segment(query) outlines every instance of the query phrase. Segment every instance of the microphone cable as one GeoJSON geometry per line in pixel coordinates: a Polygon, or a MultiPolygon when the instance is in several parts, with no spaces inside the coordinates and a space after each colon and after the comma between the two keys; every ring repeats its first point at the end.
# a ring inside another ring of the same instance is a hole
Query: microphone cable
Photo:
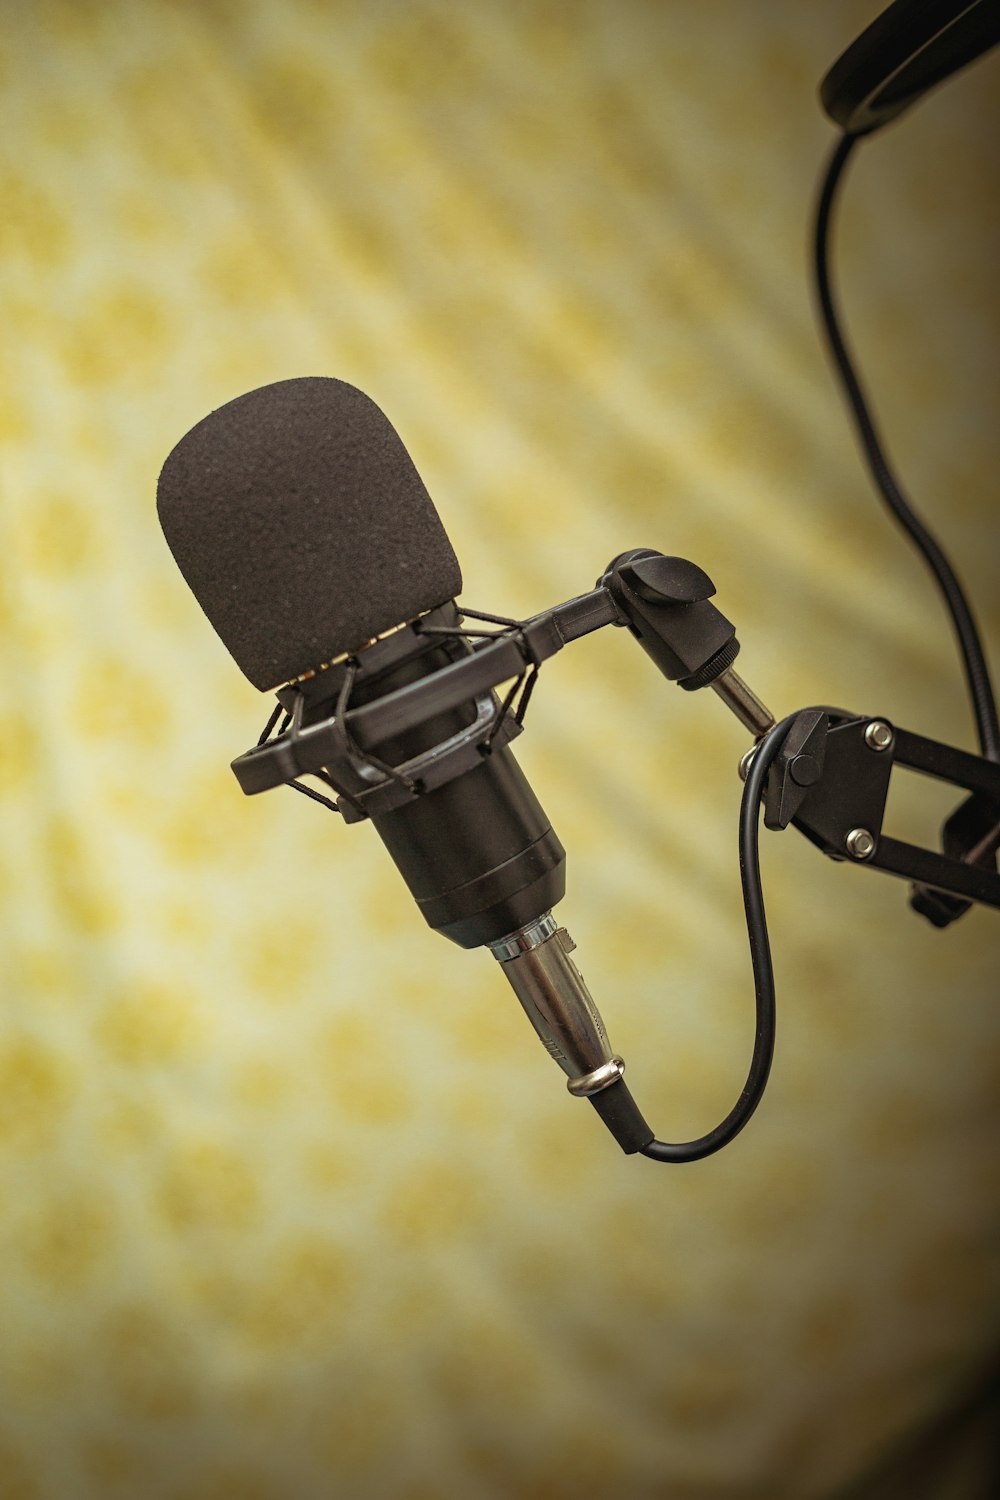
{"type": "Polygon", "coordinates": [[[859,135],[848,132],[842,136],[831,155],[821,187],[815,222],[814,259],[815,280],[823,331],[854,420],[863,455],[875,486],[888,508],[924,558],[945,600],[957,637],[976,723],[981,753],[988,760],[1000,761],[1000,727],[988,663],[972,610],[954,570],[939,543],[913,509],[903,491],[886,454],[860,380],[846,345],[831,286],[829,259],[830,228],[838,186],[859,135]]]}
{"type": "Polygon", "coordinates": [[[676,1163],[696,1161],[714,1153],[733,1140],[751,1118],[767,1086],[775,1045],[776,1019],[774,976],[764,908],[759,856],[759,813],[767,778],[797,713],[792,713],[772,728],[761,740],[751,762],[742,794],[739,824],[739,859],[745,913],[755,990],[755,1037],[748,1075],[741,1094],[725,1119],[707,1134],[685,1143],[669,1143],[654,1139],[640,1151],[653,1160],[676,1163]]]}

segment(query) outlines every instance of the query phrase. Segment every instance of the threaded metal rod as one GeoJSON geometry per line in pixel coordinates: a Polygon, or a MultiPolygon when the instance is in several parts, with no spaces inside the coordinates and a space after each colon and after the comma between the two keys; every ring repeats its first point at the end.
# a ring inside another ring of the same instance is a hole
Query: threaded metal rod
{"type": "Polygon", "coordinates": [[[732,668],[727,668],[714,679],[710,685],[747,729],[751,731],[755,739],[759,739],[773,727],[776,721],[770,711],[756,696],[748,686],[732,668]]]}

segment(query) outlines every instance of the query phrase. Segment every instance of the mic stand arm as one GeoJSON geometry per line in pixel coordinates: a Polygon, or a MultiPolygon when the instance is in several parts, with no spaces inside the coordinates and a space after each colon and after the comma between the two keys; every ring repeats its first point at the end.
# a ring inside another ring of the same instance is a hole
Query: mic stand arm
{"type": "MultiPolygon", "coordinates": [[[[1000,764],[893,726],[887,719],[862,717],[839,710],[812,708],[793,715],[783,744],[768,771],[764,795],[764,824],[774,831],[793,825],[831,858],[866,864],[914,882],[910,905],[935,925],[944,928],[975,902],[1000,907],[1000,881],[995,864],[1000,838],[1000,764]],[[911,769],[970,793],[944,825],[941,852],[928,850],[881,833],[893,766],[911,769]]],[[[621,619],[663,672],[687,690],[710,685],[759,741],[774,725],[774,718],[730,666],[739,649],[734,627],[708,601],[715,587],[696,565],[641,549],[615,558],[601,581],[619,607],[621,619]]],[[[744,778],[756,744],[740,764],[744,778]]]]}
{"type": "Polygon", "coordinates": [[[830,858],[868,865],[914,882],[910,905],[937,927],[946,926],[976,902],[1000,908],[1000,883],[995,856],[1000,840],[1000,764],[898,728],[885,719],[852,716],[840,711],[809,709],[797,714],[769,774],[764,797],[764,824],[770,829],[783,829],[791,823],[830,858]],[[891,775],[896,765],[919,772],[971,793],[944,824],[941,853],[887,836],[882,831],[891,775]]]}

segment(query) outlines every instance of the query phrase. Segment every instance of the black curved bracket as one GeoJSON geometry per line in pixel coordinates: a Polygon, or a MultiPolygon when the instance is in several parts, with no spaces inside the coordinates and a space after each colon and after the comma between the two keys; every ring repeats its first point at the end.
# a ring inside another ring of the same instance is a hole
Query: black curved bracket
{"type": "Polygon", "coordinates": [[[839,56],[819,86],[822,105],[832,120],[851,135],[868,133],[896,118],[932,88],[1000,42],[1000,9],[995,0],[896,0],[839,56]]]}

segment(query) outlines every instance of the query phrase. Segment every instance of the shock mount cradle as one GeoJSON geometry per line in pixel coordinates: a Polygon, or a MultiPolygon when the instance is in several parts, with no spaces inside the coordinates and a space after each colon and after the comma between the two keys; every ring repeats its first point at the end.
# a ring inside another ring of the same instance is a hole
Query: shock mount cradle
{"type": "MultiPolygon", "coordinates": [[[[245,793],[252,794],[308,774],[319,776],[338,793],[336,806],[349,823],[380,814],[463,773],[496,743],[507,743],[522,726],[494,694],[498,684],[522,677],[572,641],[610,624],[629,629],[664,675],[689,691],[711,686],[759,743],[776,721],[732,668],[739,649],[734,627],[710,601],[715,589],[710,578],[695,564],[648,549],[634,549],[613,559],[593,590],[475,642],[461,636],[457,606],[449,603],[345,657],[343,662],[277,693],[289,721],[282,732],[235,759],[232,767],[245,793]],[[393,767],[377,758],[378,747],[461,705],[474,707],[466,727],[393,767]],[[358,689],[430,643],[445,648],[446,663],[394,690],[351,707],[358,689]]],[[[775,831],[792,824],[829,857],[866,865],[913,881],[911,906],[938,927],[946,926],[975,902],[1000,908],[996,853],[1000,840],[1000,764],[899,728],[886,719],[826,708],[807,708],[797,713],[768,776],[764,801],[764,826],[775,831]],[[944,824],[941,851],[932,851],[882,834],[892,769],[899,766],[925,774],[969,794],[944,824]]],[[[740,765],[744,776],[753,746],[740,765]]]]}

